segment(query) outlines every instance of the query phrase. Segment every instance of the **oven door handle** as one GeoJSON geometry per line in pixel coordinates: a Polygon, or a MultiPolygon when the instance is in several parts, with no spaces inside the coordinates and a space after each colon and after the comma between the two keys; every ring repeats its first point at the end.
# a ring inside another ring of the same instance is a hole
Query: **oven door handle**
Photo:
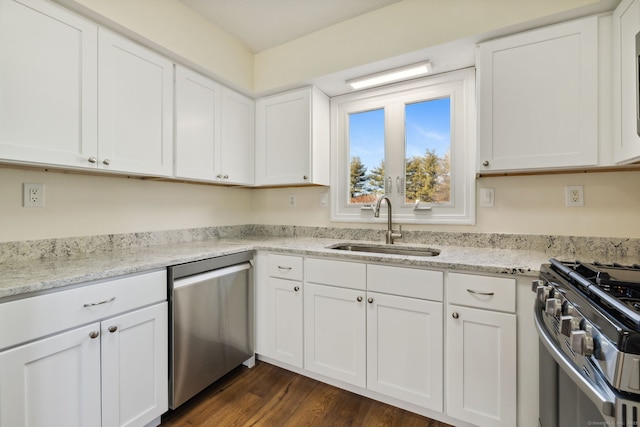
{"type": "Polygon", "coordinates": [[[534,315],[535,324],[540,340],[553,358],[560,367],[586,396],[595,404],[597,408],[603,415],[613,417],[615,416],[615,397],[608,387],[604,388],[590,382],[578,371],[574,365],[555,345],[542,323],[542,311],[536,306],[534,315]]]}

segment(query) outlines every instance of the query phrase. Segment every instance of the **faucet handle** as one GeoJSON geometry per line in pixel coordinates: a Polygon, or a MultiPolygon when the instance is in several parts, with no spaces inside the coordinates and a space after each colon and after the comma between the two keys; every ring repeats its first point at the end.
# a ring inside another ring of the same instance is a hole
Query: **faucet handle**
{"type": "Polygon", "coordinates": [[[403,225],[399,224],[398,225],[399,228],[397,232],[391,230],[391,235],[392,239],[399,239],[403,237],[402,230],[402,226],[403,225]]]}

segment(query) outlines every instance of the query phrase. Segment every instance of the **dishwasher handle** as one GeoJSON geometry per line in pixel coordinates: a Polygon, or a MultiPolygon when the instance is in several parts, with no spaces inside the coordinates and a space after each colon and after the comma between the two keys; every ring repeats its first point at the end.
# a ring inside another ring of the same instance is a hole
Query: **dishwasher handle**
{"type": "Polygon", "coordinates": [[[213,279],[229,275],[246,270],[251,269],[252,267],[250,262],[245,262],[245,263],[234,265],[213,270],[174,280],[173,289],[176,289],[185,287],[200,283],[213,279]]]}

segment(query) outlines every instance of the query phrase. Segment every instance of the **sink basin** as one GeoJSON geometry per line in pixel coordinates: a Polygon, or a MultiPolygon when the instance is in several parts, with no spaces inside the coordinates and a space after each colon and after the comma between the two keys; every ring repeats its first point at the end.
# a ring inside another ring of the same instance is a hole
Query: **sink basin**
{"type": "Polygon", "coordinates": [[[331,249],[355,252],[361,252],[376,253],[398,255],[403,255],[427,257],[431,257],[439,255],[440,251],[436,249],[421,247],[415,247],[400,245],[397,246],[393,245],[378,245],[356,244],[348,243],[346,244],[339,244],[328,247],[331,249]]]}

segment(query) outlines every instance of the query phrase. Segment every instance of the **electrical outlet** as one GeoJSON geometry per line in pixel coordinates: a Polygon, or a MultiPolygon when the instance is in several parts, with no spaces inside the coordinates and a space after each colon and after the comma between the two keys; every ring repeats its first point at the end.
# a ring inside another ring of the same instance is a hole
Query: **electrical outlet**
{"type": "Polygon", "coordinates": [[[575,207],[584,206],[584,193],[583,186],[565,186],[566,198],[566,207],[575,207]]]}
{"type": "Polygon", "coordinates": [[[292,194],[290,195],[289,196],[289,207],[291,208],[295,208],[296,206],[296,195],[292,194]]]}
{"type": "Polygon", "coordinates": [[[23,207],[44,207],[44,184],[39,184],[23,183],[23,207]]]}

